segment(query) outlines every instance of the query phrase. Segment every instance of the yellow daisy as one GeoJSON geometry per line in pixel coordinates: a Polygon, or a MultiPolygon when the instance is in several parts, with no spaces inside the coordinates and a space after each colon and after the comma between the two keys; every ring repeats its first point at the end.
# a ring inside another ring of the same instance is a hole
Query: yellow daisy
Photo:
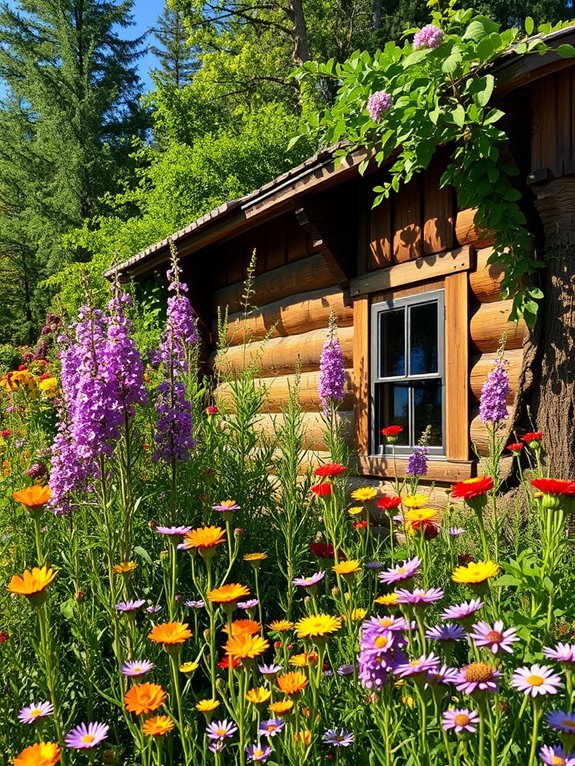
{"type": "Polygon", "coordinates": [[[362,487],[352,491],[351,496],[354,500],[365,502],[369,501],[373,499],[377,496],[378,492],[375,488],[371,487],[362,487]]]}
{"type": "Polygon", "coordinates": [[[345,577],[346,576],[353,575],[360,571],[361,565],[358,560],[345,560],[347,561],[342,561],[332,567],[332,569],[335,573],[345,577]]]}
{"type": "Polygon", "coordinates": [[[253,659],[264,653],[269,647],[269,642],[260,636],[256,636],[243,633],[245,634],[232,635],[225,644],[224,649],[231,658],[244,660],[249,659],[253,659]]]}
{"type": "Polygon", "coordinates": [[[305,652],[294,655],[290,658],[289,663],[291,666],[298,667],[305,667],[317,665],[318,660],[318,656],[317,652],[311,651],[313,652],[305,652]]]}
{"type": "Polygon", "coordinates": [[[255,705],[260,705],[266,703],[270,699],[271,695],[271,691],[264,687],[257,687],[249,690],[246,694],[246,700],[251,703],[255,705]]]}
{"type": "Polygon", "coordinates": [[[424,507],[428,500],[428,496],[421,494],[416,494],[412,495],[408,495],[401,499],[404,506],[411,509],[424,507]]]}
{"type": "Polygon", "coordinates": [[[219,707],[220,703],[219,701],[213,698],[209,698],[198,701],[195,707],[200,713],[208,714],[213,712],[219,707]]]}
{"type": "Polygon", "coordinates": [[[296,624],[296,630],[299,638],[306,638],[315,639],[323,637],[336,632],[341,628],[342,618],[321,613],[320,614],[312,615],[302,618],[296,624]]]}
{"type": "Polygon", "coordinates": [[[452,576],[453,581],[460,584],[477,584],[482,583],[498,575],[500,569],[498,564],[490,560],[484,561],[471,562],[466,566],[460,566],[455,569],[452,576]]]}

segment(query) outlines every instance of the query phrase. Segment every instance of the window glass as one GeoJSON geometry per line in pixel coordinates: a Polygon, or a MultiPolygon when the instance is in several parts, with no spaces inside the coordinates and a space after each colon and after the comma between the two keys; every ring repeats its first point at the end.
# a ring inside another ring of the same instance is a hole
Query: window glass
{"type": "Polygon", "coordinates": [[[403,432],[399,434],[397,445],[409,445],[409,395],[410,391],[408,383],[386,383],[379,385],[376,397],[378,403],[377,428],[377,432],[381,441],[381,429],[386,426],[391,425],[398,425],[403,427],[403,432]]]}
{"type": "Polygon", "coordinates": [[[405,308],[381,312],[379,316],[379,377],[391,377],[402,376],[406,374],[405,333],[405,308]]]}
{"type": "Polygon", "coordinates": [[[410,365],[409,374],[414,375],[438,373],[438,306],[437,302],[415,305],[410,308],[410,365]]]}
{"type": "Polygon", "coordinates": [[[441,446],[443,441],[442,406],[443,393],[441,380],[418,381],[413,383],[413,410],[414,440],[416,444],[426,428],[431,425],[431,437],[429,441],[429,446],[441,446]]]}

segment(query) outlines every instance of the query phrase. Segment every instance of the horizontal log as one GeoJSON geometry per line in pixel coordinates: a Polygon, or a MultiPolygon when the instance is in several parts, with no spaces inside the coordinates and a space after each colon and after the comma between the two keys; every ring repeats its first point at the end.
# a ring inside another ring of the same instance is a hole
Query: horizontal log
{"type": "Polygon", "coordinates": [[[494,244],[494,232],[482,232],[481,237],[475,225],[475,220],[476,208],[471,208],[458,211],[456,219],[455,232],[457,240],[461,246],[466,245],[472,245],[476,248],[483,248],[494,244]]]}
{"type": "MultiPolygon", "coordinates": [[[[299,362],[301,372],[319,371],[322,350],[327,334],[326,328],[296,335],[251,342],[245,346],[234,346],[223,350],[212,357],[211,362],[216,369],[222,372],[238,372],[245,365],[255,364],[259,376],[264,377],[291,374],[295,372],[299,362]]],[[[354,330],[352,326],[338,329],[337,335],[346,367],[351,367],[353,363],[352,343],[354,330]]]]}
{"type": "Polygon", "coordinates": [[[491,247],[478,250],[476,257],[476,268],[470,273],[469,278],[470,289],[474,296],[480,303],[484,303],[500,301],[500,288],[504,273],[504,268],[498,264],[488,264],[487,262],[493,251],[491,247]]]}
{"type": "Polygon", "coordinates": [[[522,346],[526,326],[523,319],[516,323],[508,320],[513,304],[512,300],[481,304],[470,320],[470,338],[478,352],[494,352],[498,349],[502,336],[506,332],[505,349],[516,349],[522,346]]]}
{"type": "Polygon", "coordinates": [[[233,346],[243,344],[244,340],[257,341],[267,337],[271,338],[292,336],[316,329],[327,328],[330,314],[334,315],[339,328],[353,325],[353,307],[345,304],[345,296],[339,287],[332,287],[325,290],[316,290],[304,293],[299,292],[288,299],[275,302],[260,306],[258,310],[245,319],[242,314],[230,314],[226,338],[226,342],[233,346]]]}
{"type": "MultiPolygon", "coordinates": [[[[264,394],[261,411],[272,413],[281,412],[286,406],[288,402],[290,389],[294,390],[296,383],[296,375],[286,375],[275,378],[264,378],[256,380],[256,385],[264,387],[264,394]]],[[[321,407],[318,391],[319,379],[319,372],[301,373],[298,395],[299,408],[307,412],[319,412],[321,407]]],[[[352,379],[352,370],[348,368],[345,372],[346,381],[345,386],[346,391],[341,406],[342,410],[349,410],[353,408],[352,379]]],[[[216,388],[215,393],[216,399],[226,405],[230,406],[231,402],[230,384],[224,383],[216,388]]]]}
{"type": "MultiPolygon", "coordinates": [[[[428,462],[428,468],[425,481],[446,483],[464,480],[471,477],[474,473],[474,463],[470,461],[430,460],[428,462]]],[[[390,456],[362,456],[359,459],[360,472],[365,475],[386,477],[391,478],[397,473],[398,478],[406,477],[407,458],[396,458],[395,463],[390,456]]],[[[419,485],[423,489],[424,482],[419,485]]]]}
{"type": "MultiPolygon", "coordinates": [[[[302,425],[303,431],[302,444],[304,450],[324,451],[328,448],[325,441],[326,429],[325,422],[319,412],[303,412],[302,417],[302,425]]],[[[254,425],[255,431],[270,440],[277,437],[284,425],[284,416],[280,413],[275,414],[261,413],[254,425]]],[[[338,411],[337,419],[341,427],[342,438],[350,448],[354,448],[354,428],[353,411],[349,410],[338,411]]]]}
{"type": "MultiPolygon", "coordinates": [[[[333,272],[322,254],[317,254],[269,271],[255,277],[253,283],[254,294],[250,300],[256,305],[262,305],[281,300],[298,293],[306,291],[332,287],[337,277],[333,272]]],[[[218,307],[223,310],[227,307],[230,314],[242,310],[245,287],[243,280],[214,292],[213,299],[213,306],[215,311],[218,307]]]]}
{"type": "MultiPolygon", "coordinates": [[[[472,411],[472,418],[470,426],[470,439],[476,451],[481,457],[485,457],[489,455],[489,450],[490,440],[489,433],[484,423],[480,421],[478,407],[472,411]]],[[[511,407],[507,406],[509,417],[503,422],[502,427],[499,432],[499,437],[507,441],[510,432],[511,422],[511,407]]]]}
{"type": "MultiPolygon", "coordinates": [[[[482,387],[493,368],[494,363],[498,357],[498,353],[488,353],[472,359],[472,365],[470,375],[471,392],[478,401],[480,397],[482,387]]],[[[505,352],[505,358],[508,363],[506,368],[509,379],[510,388],[510,392],[507,398],[507,403],[512,404],[515,398],[518,388],[518,383],[523,361],[523,349],[511,349],[505,352]]]]}

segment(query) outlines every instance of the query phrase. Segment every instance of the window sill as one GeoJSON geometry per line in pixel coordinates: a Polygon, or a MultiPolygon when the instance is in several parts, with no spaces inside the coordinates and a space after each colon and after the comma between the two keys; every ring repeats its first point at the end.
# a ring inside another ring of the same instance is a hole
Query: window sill
{"type": "MultiPolygon", "coordinates": [[[[438,458],[429,458],[427,475],[421,481],[434,481],[450,483],[470,478],[475,475],[476,465],[474,461],[457,461],[438,458]]],[[[369,476],[387,478],[394,478],[396,470],[398,478],[404,478],[408,460],[404,457],[396,457],[394,469],[393,456],[367,455],[360,455],[358,459],[359,463],[359,473],[364,476],[369,476]]]]}

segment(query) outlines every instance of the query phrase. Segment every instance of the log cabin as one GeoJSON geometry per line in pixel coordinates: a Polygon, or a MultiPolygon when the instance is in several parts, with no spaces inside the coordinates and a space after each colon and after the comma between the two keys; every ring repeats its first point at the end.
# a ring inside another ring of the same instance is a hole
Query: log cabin
{"type": "MultiPolygon", "coordinates": [[[[524,345],[526,326],[508,321],[512,301],[500,297],[501,268],[488,263],[493,243],[488,233],[480,236],[474,225],[474,210],[459,210],[452,189],[438,186],[446,158],[437,153],[427,171],[374,209],[373,190],[387,171],[370,166],[363,176],[358,171],[365,152],[354,152],[338,163],[328,148],[243,198],[227,202],[111,270],[107,275],[136,280],[164,278],[170,255],[170,240],[175,244],[212,363],[238,370],[244,362],[243,341],[250,339],[248,354],[259,357],[259,376],[266,387],[265,404],[258,426],[268,433],[280,419],[298,366],[302,373],[298,399],[305,414],[307,465],[327,459],[318,390],[320,356],[330,314],[335,314],[346,370],[346,392],[339,413],[345,437],[356,456],[359,475],[377,481],[389,480],[393,470],[390,449],[380,435],[381,427],[395,422],[404,428],[396,450],[396,468],[403,475],[411,449],[426,426],[431,428],[428,481],[444,485],[473,476],[477,469],[477,455],[487,454],[487,436],[478,414],[479,395],[503,337],[511,384],[508,430],[517,422],[518,392],[527,385],[524,345]],[[253,250],[257,255],[254,282],[256,308],[241,322],[243,285],[253,250]],[[228,307],[227,348],[216,357],[217,312],[228,307]]],[[[571,219],[575,201],[575,62],[550,52],[543,56],[504,55],[496,68],[496,102],[504,111],[511,153],[519,169],[523,206],[539,247],[548,233],[571,219]]],[[[574,27],[548,36],[552,46],[575,41],[574,27]]],[[[225,401],[227,394],[225,382],[216,392],[225,401]]]]}

